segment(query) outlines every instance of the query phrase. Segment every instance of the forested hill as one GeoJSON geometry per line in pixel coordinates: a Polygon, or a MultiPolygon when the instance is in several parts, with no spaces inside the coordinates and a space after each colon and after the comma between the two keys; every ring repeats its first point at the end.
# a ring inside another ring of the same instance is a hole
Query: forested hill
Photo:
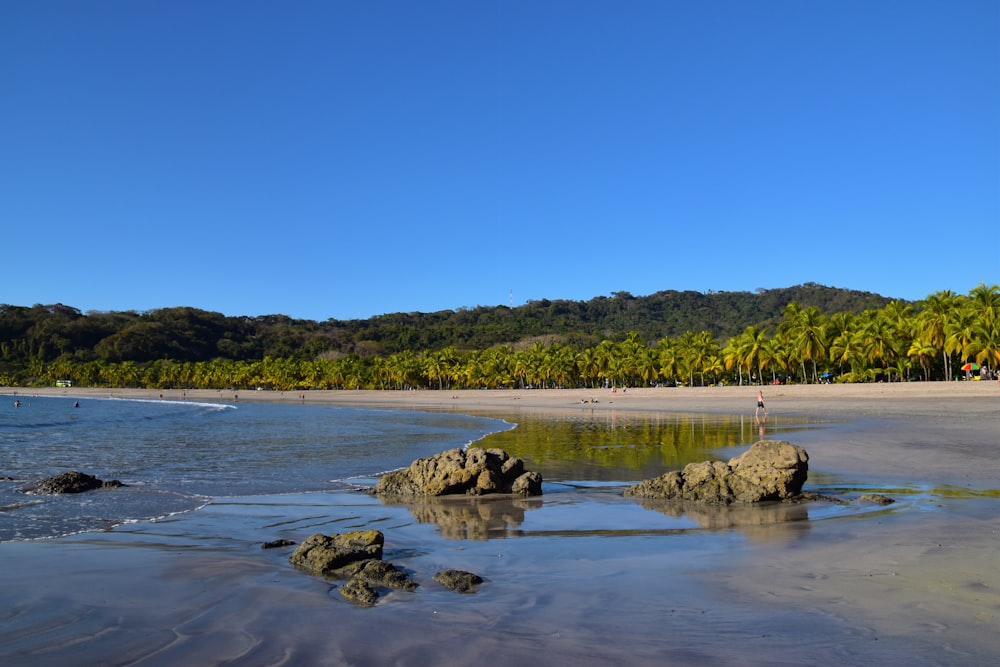
{"type": "Polygon", "coordinates": [[[505,306],[481,307],[431,313],[402,313],[382,315],[365,320],[297,320],[282,315],[234,316],[182,307],[139,312],[86,312],[62,304],[26,306],[0,305],[0,371],[63,359],[81,362],[94,360],[146,362],[164,358],[179,361],[204,361],[216,358],[247,360],[280,357],[306,359],[347,355],[389,355],[407,350],[416,352],[454,347],[458,349],[483,349],[506,343],[516,348],[537,341],[587,347],[603,339],[620,340],[633,331],[649,342],[689,332],[708,331],[722,341],[756,324],[771,332],[782,319],[782,308],[793,302],[829,314],[881,308],[892,300],[872,293],[834,288],[811,283],[794,287],[751,292],[724,292],[662,291],[645,297],[619,292],[585,301],[539,300],[512,309],[505,306]]]}
{"type": "Polygon", "coordinates": [[[380,316],[362,322],[336,323],[360,334],[359,340],[379,341],[387,351],[438,349],[451,345],[460,348],[484,349],[495,345],[540,340],[584,347],[593,345],[603,339],[620,340],[633,330],[650,342],[669,336],[678,336],[686,332],[708,331],[721,340],[740,333],[749,325],[757,325],[772,331],[782,319],[782,309],[792,302],[830,314],[837,312],[857,312],[881,307],[893,300],[873,293],[846,290],[809,283],[795,287],[749,292],[725,292],[663,291],[647,296],[634,296],[626,292],[615,292],[609,297],[600,296],[588,301],[540,300],[512,309],[501,306],[428,313],[399,313],[380,316]]]}

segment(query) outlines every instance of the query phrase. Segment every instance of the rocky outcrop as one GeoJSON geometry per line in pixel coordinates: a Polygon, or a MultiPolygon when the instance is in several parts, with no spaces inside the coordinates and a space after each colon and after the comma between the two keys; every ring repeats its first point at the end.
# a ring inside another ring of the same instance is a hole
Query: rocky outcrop
{"type": "MultiPolygon", "coordinates": [[[[289,559],[291,563],[311,573],[334,579],[347,580],[338,590],[343,598],[360,606],[368,607],[377,604],[381,588],[414,591],[418,586],[408,574],[391,563],[382,560],[384,537],[379,530],[365,530],[333,535],[314,534],[302,542],[289,559]]],[[[449,589],[464,593],[473,591],[484,580],[476,574],[460,570],[444,570],[434,575],[434,580],[449,589]]]]}
{"type": "Polygon", "coordinates": [[[289,559],[291,563],[311,573],[334,579],[347,579],[346,583],[338,588],[342,597],[361,606],[373,606],[379,597],[379,587],[411,591],[416,588],[416,583],[404,572],[392,564],[382,560],[384,540],[383,534],[376,530],[366,530],[333,535],[314,534],[301,543],[289,559]]]}
{"type": "Polygon", "coordinates": [[[793,499],[800,493],[808,473],[808,456],[803,448],[784,441],[766,440],[754,444],[747,452],[727,462],[711,461],[689,464],[681,471],[671,471],[657,478],[641,482],[625,490],[625,496],[692,501],[711,504],[752,503],[793,499]]]}
{"type": "Polygon", "coordinates": [[[371,559],[382,559],[384,536],[379,530],[364,530],[332,535],[313,534],[300,544],[289,559],[292,564],[314,574],[323,576],[335,575],[337,570],[355,562],[371,559]]]}
{"type": "Polygon", "coordinates": [[[416,460],[406,469],[391,472],[381,477],[374,490],[375,495],[406,496],[437,496],[455,494],[474,495],[497,494],[510,494],[530,496],[542,494],[542,478],[538,473],[525,471],[523,461],[500,449],[485,449],[473,447],[466,450],[452,449],[433,456],[416,460]]]}
{"type": "Polygon", "coordinates": [[[120,481],[116,480],[103,481],[93,476],[76,471],[68,471],[68,472],[44,479],[31,490],[35,493],[54,494],[79,493],[102,488],[115,488],[124,486],[120,481]]]}

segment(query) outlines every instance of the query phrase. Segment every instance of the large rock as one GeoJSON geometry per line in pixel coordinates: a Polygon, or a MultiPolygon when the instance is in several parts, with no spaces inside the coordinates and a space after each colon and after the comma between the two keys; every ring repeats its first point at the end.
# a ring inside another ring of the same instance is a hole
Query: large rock
{"type": "Polygon", "coordinates": [[[333,535],[313,534],[300,544],[289,559],[291,563],[311,573],[319,575],[333,575],[337,570],[357,561],[382,558],[384,537],[379,530],[365,530],[333,535]]]}
{"type": "Polygon", "coordinates": [[[382,560],[384,541],[384,535],[378,530],[363,530],[334,535],[314,534],[302,542],[289,559],[291,563],[311,573],[323,576],[329,579],[346,579],[346,583],[340,587],[340,594],[346,599],[361,606],[373,606],[378,600],[380,587],[412,591],[418,586],[407,574],[392,564],[382,560]]]}
{"type": "Polygon", "coordinates": [[[765,501],[789,500],[800,494],[808,472],[808,454],[800,447],[784,441],[766,440],[755,444],[744,454],[727,462],[710,461],[689,464],[681,471],[671,471],[657,478],[641,482],[625,490],[625,496],[682,500],[716,504],[728,504],[734,502],[754,503],[765,501]]]}
{"type": "Polygon", "coordinates": [[[32,490],[36,493],[54,494],[73,493],[79,493],[101,488],[112,488],[124,486],[121,482],[116,480],[103,481],[91,475],[76,471],[69,471],[58,475],[44,479],[32,490]]]}
{"type": "Polygon", "coordinates": [[[525,472],[522,459],[511,456],[501,449],[485,449],[473,447],[466,450],[452,449],[433,456],[416,460],[406,469],[391,472],[381,477],[375,488],[376,495],[409,496],[437,496],[453,494],[480,495],[497,493],[523,495],[541,495],[542,476],[535,472],[525,472]]]}

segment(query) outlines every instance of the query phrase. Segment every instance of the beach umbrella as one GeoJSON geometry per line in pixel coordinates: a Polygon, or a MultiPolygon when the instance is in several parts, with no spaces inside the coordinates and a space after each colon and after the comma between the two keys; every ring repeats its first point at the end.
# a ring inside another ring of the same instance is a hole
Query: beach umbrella
{"type": "Polygon", "coordinates": [[[979,365],[975,363],[971,362],[967,363],[961,367],[961,370],[966,371],[972,371],[979,370],[979,365]]]}

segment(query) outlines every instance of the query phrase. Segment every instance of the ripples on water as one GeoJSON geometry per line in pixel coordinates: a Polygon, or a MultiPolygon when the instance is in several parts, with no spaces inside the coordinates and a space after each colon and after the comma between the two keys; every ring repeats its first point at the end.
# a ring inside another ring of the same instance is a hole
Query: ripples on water
{"type": "Polygon", "coordinates": [[[19,396],[21,407],[15,408],[10,395],[0,413],[0,541],[40,538],[109,527],[127,521],[153,518],[198,508],[212,497],[297,492],[351,488],[352,480],[408,465],[414,459],[454,447],[460,447],[511,425],[498,420],[469,416],[323,406],[241,403],[237,405],[180,401],[82,399],[75,409],[75,399],[19,396]],[[23,490],[41,479],[73,469],[107,480],[117,479],[129,486],[123,489],[57,496],[26,495],[23,490]]]}

